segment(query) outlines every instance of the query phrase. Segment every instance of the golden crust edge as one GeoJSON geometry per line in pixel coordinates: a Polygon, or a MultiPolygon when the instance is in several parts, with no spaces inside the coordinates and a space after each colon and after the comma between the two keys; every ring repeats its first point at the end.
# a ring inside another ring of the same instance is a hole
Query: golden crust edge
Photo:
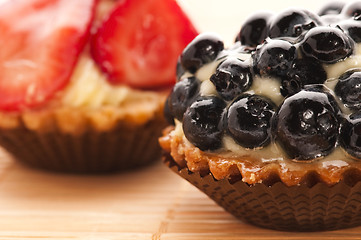
{"type": "MultiPolygon", "coordinates": [[[[261,159],[253,159],[249,157],[233,157],[233,158],[218,156],[217,153],[211,153],[202,151],[188,142],[186,139],[172,133],[174,127],[167,127],[163,132],[163,136],[158,140],[165,154],[169,154],[177,165],[181,168],[187,168],[189,171],[198,173],[202,175],[207,174],[211,174],[216,180],[229,179],[242,179],[243,182],[252,185],[259,183],[264,183],[269,186],[277,182],[282,182],[287,186],[295,186],[304,184],[312,186],[318,183],[322,183],[331,186],[343,181],[352,186],[361,180],[361,163],[356,162],[347,166],[343,166],[331,168],[322,168],[322,164],[314,165],[310,164],[306,165],[304,169],[298,170],[287,169],[287,162],[282,165],[278,163],[261,163],[261,159]]],[[[298,164],[296,163],[288,163],[291,164],[298,164]]]]}
{"type": "Polygon", "coordinates": [[[11,130],[9,129],[23,128],[34,131],[43,132],[62,131],[60,132],[76,135],[81,134],[90,129],[98,131],[108,131],[115,127],[120,122],[132,123],[134,125],[141,125],[153,119],[163,120],[163,107],[166,96],[166,92],[155,92],[151,94],[147,91],[142,98],[142,93],[137,92],[137,99],[132,99],[119,106],[104,106],[94,109],[82,107],[74,107],[51,104],[39,109],[26,110],[21,112],[8,112],[0,111],[0,129],[11,130]]]}

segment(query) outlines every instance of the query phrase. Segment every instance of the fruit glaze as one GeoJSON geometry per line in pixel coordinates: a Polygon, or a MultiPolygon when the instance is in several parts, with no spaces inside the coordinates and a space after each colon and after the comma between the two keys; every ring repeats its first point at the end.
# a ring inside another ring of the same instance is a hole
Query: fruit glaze
{"type": "Polygon", "coordinates": [[[361,1],[345,4],[337,2],[328,4],[316,14],[306,10],[297,8],[290,8],[278,14],[267,12],[258,12],[247,19],[241,29],[233,45],[226,49],[221,39],[216,34],[204,33],[195,38],[183,51],[179,59],[177,69],[177,82],[167,100],[165,113],[170,123],[175,124],[160,141],[163,148],[169,151],[176,162],[181,166],[188,166],[190,171],[206,173],[210,171],[216,179],[228,178],[241,173],[243,181],[251,184],[258,183],[275,176],[289,186],[300,184],[311,176],[331,185],[340,181],[350,172],[361,172],[361,44],[361,1]]]}

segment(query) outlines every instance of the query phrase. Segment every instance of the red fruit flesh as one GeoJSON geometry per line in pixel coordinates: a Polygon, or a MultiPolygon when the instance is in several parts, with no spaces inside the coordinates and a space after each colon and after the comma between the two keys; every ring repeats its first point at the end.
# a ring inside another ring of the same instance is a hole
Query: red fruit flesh
{"type": "Polygon", "coordinates": [[[175,0],[125,0],[119,2],[114,9],[92,37],[91,44],[91,49],[93,57],[100,67],[107,75],[110,82],[117,84],[124,84],[138,88],[154,88],[169,85],[175,82],[175,74],[177,58],[188,43],[198,34],[191,22],[177,4],[175,0]]]}
{"type": "Polygon", "coordinates": [[[67,84],[69,80],[78,57],[88,38],[96,4],[96,0],[78,0],[74,1],[64,0],[18,0],[16,1],[8,1],[0,6],[0,109],[8,111],[19,110],[38,106],[44,103],[67,84]]]}

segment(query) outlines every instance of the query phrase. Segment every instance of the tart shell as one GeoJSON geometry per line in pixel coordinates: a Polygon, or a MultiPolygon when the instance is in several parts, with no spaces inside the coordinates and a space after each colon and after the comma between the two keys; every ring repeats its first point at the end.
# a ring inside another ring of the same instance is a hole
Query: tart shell
{"type": "Polygon", "coordinates": [[[237,178],[241,177],[243,181],[251,185],[258,183],[263,183],[267,185],[271,185],[276,182],[281,182],[288,186],[292,186],[305,184],[308,186],[312,186],[320,182],[328,186],[333,186],[341,181],[345,181],[349,184],[352,185],[361,180],[361,162],[350,157],[340,150],[336,153],[328,158],[323,158],[308,162],[300,162],[282,158],[270,161],[262,159],[263,155],[255,156],[249,154],[241,155],[234,154],[228,151],[210,152],[201,150],[190,143],[180,131],[172,126],[168,126],[163,132],[163,136],[159,140],[160,145],[165,151],[170,153],[172,157],[179,166],[186,167],[193,172],[198,172],[202,175],[209,173],[217,180],[227,179],[235,177],[237,178]],[[339,158],[341,153],[343,159],[339,158]]]}
{"type": "Polygon", "coordinates": [[[163,115],[163,108],[164,94],[159,94],[150,99],[139,99],[138,103],[132,103],[122,107],[104,107],[95,110],[66,108],[48,108],[36,111],[24,112],[20,114],[0,113],[0,145],[13,155],[17,161],[36,168],[69,173],[102,173],[120,171],[135,168],[146,165],[156,160],[160,160],[161,150],[157,140],[166,124],[163,115]]]}
{"type": "Polygon", "coordinates": [[[163,159],[165,165],[199,189],[227,211],[236,217],[244,221],[261,227],[285,231],[318,231],[331,230],[354,227],[361,225],[361,181],[354,182],[350,181],[342,181],[332,186],[319,182],[311,186],[304,184],[292,186],[287,186],[283,183],[279,181],[274,182],[270,185],[263,183],[259,183],[251,185],[243,182],[241,176],[218,180],[213,177],[212,173],[202,174],[198,172],[192,172],[186,167],[179,166],[173,159],[168,152],[164,152],[163,159]]]}

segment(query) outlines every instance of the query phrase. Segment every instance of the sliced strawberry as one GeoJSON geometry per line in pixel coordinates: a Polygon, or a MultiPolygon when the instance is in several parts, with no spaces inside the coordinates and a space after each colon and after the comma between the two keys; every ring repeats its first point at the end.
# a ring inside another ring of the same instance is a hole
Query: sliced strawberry
{"type": "Polygon", "coordinates": [[[0,4],[0,110],[21,110],[25,108],[38,106],[53,96],[58,90],[63,88],[69,80],[77,59],[87,40],[90,31],[90,27],[94,14],[96,0],[13,0],[0,4]]]}
{"type": "Polygon", "coordinates": [[[102,69],[108,76],[109,81],[113,83],[123,83],[133,87],[144,88],[153,88],[172,84],[175,80],[175,72],[177,59],[184,47],[198,34],[191,22],[177,4],[175,0],[123,0],[118,3],[108,17],[98,29],[91,39],[92,54],[94,59],[102,69]]]}

